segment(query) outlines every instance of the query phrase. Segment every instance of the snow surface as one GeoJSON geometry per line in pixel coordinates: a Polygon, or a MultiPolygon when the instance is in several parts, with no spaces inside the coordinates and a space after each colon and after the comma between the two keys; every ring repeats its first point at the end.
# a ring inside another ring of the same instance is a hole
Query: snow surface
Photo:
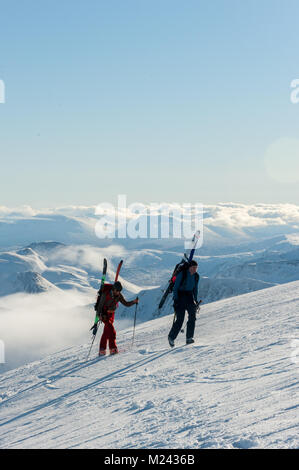
{"type": "MultiPolygon", "coordinates": [[[[194,345],[185,346],[183,333],[179,335],[174,349],[169,348],[167,338],[173,316],[166,316],[139,324],[136,329],[136,342],[132,348],[132,328],[119,332],[118,342],[121,353],[111,357],[97,358],[97,349],[95,345],[90,360],[85,361],[90,343],[65,349],[44,359],[5,373],[0,378],[0,448],[250,448],[299,448],[298,380],[299,351],[293,347],[298,333],[299,282],[297,281],[202,306],[197,322],[194,345]]],[[[134,308],[131,312],[133,322],[134,308]]]]}

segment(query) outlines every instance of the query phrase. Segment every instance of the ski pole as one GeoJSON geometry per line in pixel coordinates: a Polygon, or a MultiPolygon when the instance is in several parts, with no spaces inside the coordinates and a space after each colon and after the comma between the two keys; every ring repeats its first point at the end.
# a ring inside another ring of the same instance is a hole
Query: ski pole
{"type": "MultiPolygon", "coordinates": [[[[97,323],[97,328],[96,332],[93,336],[92,342],[90,347],[88,355],[86,360],[88,360],[93,344],[95,340],[96,335],[98,330],[99,320],[97,323]]],[[[92,329],[95,327],[90,328],[92,329]]]]}
{"type": "MultiPolygon", "coordinates": [[[[135,311],[134,320],[133,334],[132,343],[132,347],[134,343],[135,330],[136,322],[137,311],[138,303],[136,303],[135,311]]],[[[137,298],[138,300],[138,297],[137,298]]]]}
{"type": "Polygon", "coordinates": [[[88,359],[92,348],[95,338],[95,334],[94,336],[91,344],[88,355],[86,359],[87,361],[88,359]]]}

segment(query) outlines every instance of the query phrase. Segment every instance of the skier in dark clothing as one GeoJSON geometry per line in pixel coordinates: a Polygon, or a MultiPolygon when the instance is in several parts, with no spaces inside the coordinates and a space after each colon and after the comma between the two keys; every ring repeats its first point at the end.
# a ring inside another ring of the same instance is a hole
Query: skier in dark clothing
{"type": "MultiPolygon", "coordinates": [[[[107,342],[109,344],[110,354],[115,354],[119,352],[116,344],[116,332],[113,324],[114,320],[115,311],[118,307],[119,302],[128,307],[138,303],[138,297],[132,301],[126,301],[121,293],[122,287],[121,283],[118,281],[113,284],[105,284],[100,298],[97,302],[96,306],[99,313],[99,320],[104,323],[104,330],[100,342],[99,355],[106,355],[107,342]]],[[[97,328],[96,322],[93,328],[97,328]]]]}
{"type": "Polygon", "coordinates": [[[174,341],[182,327],[185,316],[186,309],[188,313],[188,318],[186,336],[186,343],[189,344],[194,343],[193,335],[194,335],[196,317],[196,313],[199,303],[197,299],[198,293],[199,276],[197,272],[198,265],[196,261],[192,260],[188,268],[177,275],[173,290],[173,294],[175,317],[173,324],[168,336],[168,340],[171,347],[174,347],[174,341]]]}

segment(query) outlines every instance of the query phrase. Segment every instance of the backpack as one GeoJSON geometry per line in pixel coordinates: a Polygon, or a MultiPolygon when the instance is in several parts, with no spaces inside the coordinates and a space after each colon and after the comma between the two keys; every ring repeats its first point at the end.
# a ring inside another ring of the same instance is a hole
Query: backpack
{"type": "MultiPolygon", "coordinates": [[[[172,276],[170,281],[169,292],[172,292],[176,279],[177,275],[181,272],[183,272],[182,279],[179,287],[180,287],[185,283],[187,276],[187,270],[188,270],[190,266],[189,262],[185,261],[181,261],[181,262],[177,264],[175,268],[172,276]]],[[[195,277],[197,283],[199,280],[199,274],[195,272],[196,279],[195,277]]]]}
{"type": "MultiPolygon", "coordinates": [[[[182,287],[184,284],[186,280],[187,276],[187,271],[189,267],[188,263],[186,264],[188,265],[185,269],[185,267],[182,269],[183,273],[181,282],[179,287],[182,287]]],[[[198,283],[199,279],[199,275],[197,272],[195,273],[194,274],[196,280],[196,283],[198,283]]]]}
{"type": "Polygon", "coordinates": [[[113,284],[104,284],[103,288],[102,289],[98,294],[97,300],[94,309],[99,313],[101,313],[104,307],[105,308],[114,307],[114,309],[118,308],[118,302],[114,302],[116,301],[111,297],[111,293],[113,286],[113,284]]]}

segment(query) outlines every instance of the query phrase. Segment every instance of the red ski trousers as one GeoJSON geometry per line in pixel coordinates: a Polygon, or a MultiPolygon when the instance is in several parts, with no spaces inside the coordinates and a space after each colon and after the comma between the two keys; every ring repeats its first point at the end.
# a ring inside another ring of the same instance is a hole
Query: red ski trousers
{"type": "Polygon", "coordinates": [[[100,352],[102,349],[102,351],[106,350],[107,345],[107,341],[109,343],[109,347],[110,351],[113,350],[117,349],[116,340],[116,331],[113,325],[114,319],[114,312],[105,312],[105,314],[106,318],[103,319],[104,327],[103,333],[100,342],[100,352]]]}

